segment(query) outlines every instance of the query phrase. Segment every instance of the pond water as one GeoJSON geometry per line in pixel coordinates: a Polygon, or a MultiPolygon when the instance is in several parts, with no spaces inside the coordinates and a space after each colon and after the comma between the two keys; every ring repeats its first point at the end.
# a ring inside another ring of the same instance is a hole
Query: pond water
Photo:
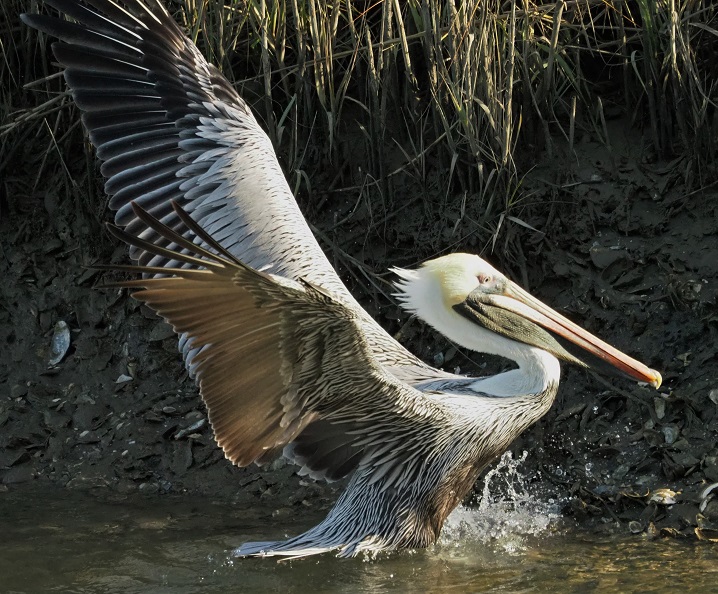
{"type": "Polygon", "coordinates": [[[104,593],[166,592],[171,593],[291,592],[317,594],[327,592],[365,593],[414,592],[718,592],[718,546],[707,543],[690,543],[669,539],[649,540],[625,535],[595,537],[576,526],[567,527],[553,512],[525,509],[507,522],[499,517],[503,509],[461,510],[453,514],[441,543],[425,551],[384,554],[375,559],[337,559],[330,555],[279,563],[272,559],[234,559],[230,551],[244,541],[293,535],[313,525],[323,514],[313,511],[253,509],[189,497],[95,496],[68,491],[23,491],[0,493],[0,593],[51,592],[104,593]]]}

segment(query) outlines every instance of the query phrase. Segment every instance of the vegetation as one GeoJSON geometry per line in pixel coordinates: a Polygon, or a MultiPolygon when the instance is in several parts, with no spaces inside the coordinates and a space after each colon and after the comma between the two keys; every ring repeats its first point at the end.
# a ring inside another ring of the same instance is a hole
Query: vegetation
{"type": "MultiPolygon", "coordinates": [[[[627,115],[637,130],[644,130],[654,156],[674,159],[688,185],[700,186],[713,180],[718,132],[716,77],[718,66],[718,9],[712,2],[693,0],[568,0],[563,2],[475,0],[173,0],[167,5],[207,56],[225,72],[251,104],[277,148],[286,171],[300,198],[313,197],[308,208],[318,210],[329,200],[345,200],[372,212],[372,224],[384,225],[410,203],[421,202],[426,219],[451,228],[446,212],[470,215],[481,230],[482,242],[495,241],[503,220],[519,222],[520,182],[539,150],[556,157],[570,155],[577,135],[587,131],[610,145],[606,119],[627,115]],[[315,192],[320,179],[323,197],[315,192]]],[[[0,174],[6,206],[18,208],[18,196],[29,196],[50,178],[56,191],[72,194],[88,212],[104,204],[91,151],[82,142],[78,118],[50,56],[47,40],[20,24],[17,15],[24,11],[48,10],[36,0],[6,0],[0,9],[0,93],[0,174]]]]}

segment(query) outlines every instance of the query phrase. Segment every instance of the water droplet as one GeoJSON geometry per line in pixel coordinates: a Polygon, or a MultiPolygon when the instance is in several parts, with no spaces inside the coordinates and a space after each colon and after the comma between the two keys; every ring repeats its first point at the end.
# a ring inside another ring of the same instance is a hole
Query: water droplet
{"type": "Polygon", "coordinates": [[[553,499],[545,501],[536,498],[528,476],[520,472],[519,468],[526,459],[529,452],[524,451],[519,458],[514,458],[510,452],[505,453],[493,469],[488,471],[484,478],[484,486],[478,509],[471,509],[460,506],[449,516],[443,530],[439,545],[455,548],[458,542],[470,539],[484,543],[489,541],[509,553],[516,553],[524,549],[525,536],[536,535],[547,530],[559,517],[560,502],[553,499]]]}

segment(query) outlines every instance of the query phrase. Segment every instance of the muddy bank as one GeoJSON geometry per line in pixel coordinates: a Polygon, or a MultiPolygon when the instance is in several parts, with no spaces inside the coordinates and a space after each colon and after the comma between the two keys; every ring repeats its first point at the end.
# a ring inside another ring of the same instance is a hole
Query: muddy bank
{"type": "MultiPolygon", "coordinates": [[[[310,219],[334,242],[323,246],[370,311],[416,353],[432,363],[477,373],[498,369],[503,363],[461,352],[404,315],[369,283],[356,282],[368,270],[383,274],[391,264],[407,265],[446,249],[480,252],[542,299],[603,338],[662,372],[665,382],[659,393],[620,379],[600,379],[578,370],[566,370],[557,402],[547,417],[517,440],[514,450],[531,452],[523,468],[532,481],[538,496],[566,501],[564,513],[583,523],[640,533],[708,537],[718,536],[718,491],[701,498],[701,491],[718,479],[718,198],[715,187],[691,194],[680,184],[679,163],[651,162],[641,151],[641,141],[620,122],[612,127],[612,151],[586,137],[573,155],[541,162],[525,179],[520,205],[511,210],[492,256],[488,234],[478,229],[470,200],[454,199],[447,204],[447,219],[431,227],[418,200],[384,225],[375,224],[377,214],[340,194],[324,194],[316,179],[316,196],[305,201],[310,219]]],[[[126,249],[111,242],[101,224],[108,214],[78,212],[78,202],[41,190],[10,195],[0,226],[1,266],[0,314],[0,489],[13,490],[41,483],[58,488],[208,494],[247,506],[261,498],[279,507],[328,507],[338,487],[301,479],[281,460],[261,469],[231,467],[214,443],[197,392],[182,366],[171,329],[121,291],[93,288],[103,276],[85,266],[94,262],[125,262],[126,249]],[[71,345],[58,364],[50,366],[52,337],[59,321],[67,323],[71,345]]]]}

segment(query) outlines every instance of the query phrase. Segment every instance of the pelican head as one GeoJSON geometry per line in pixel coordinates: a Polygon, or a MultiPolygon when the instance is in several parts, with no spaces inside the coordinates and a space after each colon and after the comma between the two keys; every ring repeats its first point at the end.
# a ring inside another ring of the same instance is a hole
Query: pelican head
{"type": "Polygon", "coordinates": [[[609,367],[633,379],[659,387],[662,381],[659,373],[614,348],[578,326],[528,293],[478,256],[462,253],[455,253],[428,261],[415,270],[392,269],[401,279],[395,284],[399,291],[396,295],[405,309],[415,314],[457,344],[475,351],[499,355],[516,361],[521,368],[526,361],[542,357],[546,361],[546,355],[584,367],[603,368],[609,367]]]}

